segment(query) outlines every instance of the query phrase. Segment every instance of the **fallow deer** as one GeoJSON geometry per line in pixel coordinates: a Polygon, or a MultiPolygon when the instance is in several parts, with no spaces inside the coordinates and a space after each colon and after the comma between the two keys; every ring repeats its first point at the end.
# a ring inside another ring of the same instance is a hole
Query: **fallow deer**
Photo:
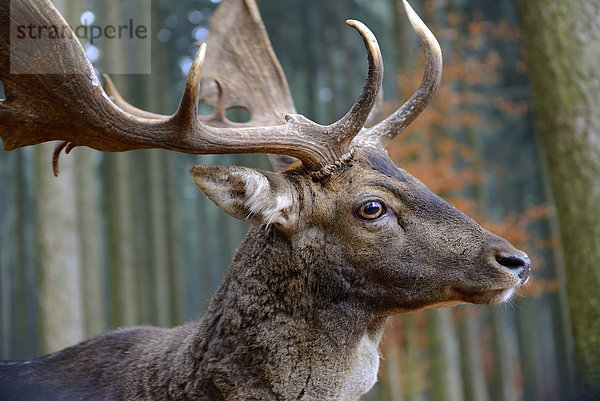
{"type": "MultiPolygon", "coordinates": [[[[39,52],[37,63],[51,63],[65,69],[63,74],[10,74],[11,63],[26,63],[5,34],[0,39],[0,75],[7,96],[0,104],[0,132],[6,151],[51,140],[62,140],[55,153],[55,168],[61,150],[83,145],[110,152],[142,148],[161,148],[190,153],[267,153],[283,171],[271,172],[232,166],[196,166],[191,169],[192,180],[212,201],[230,215],[253,224],[234,257],[228,273],[202,320],[173,328],[137,327],[116,330],[50,355],[26,361],[0,363],[0,393],[3,399],[112,400],[118,399],[205,400],[273,399],[298,400],[356,400],[376,383],[379,360],[378,345],[388,317],[430,307],[444,307],[462,303],[491,304],[506,301],[530,276],[529,256],[487,230],[428,190],[424,184],[391,162],[384,147],[428,105],[441,80],[441,52],[435,38],[405,1],[406,12],[427,53],[423,81],[412,97],[391,116],[371,128],[364,127],[381,86],[383,69],[379,47],[373,34],[359,21],[347,21],[362,36],[368,53],[368,78],[359,99],[340,121],[323,127],[296,113],[285,78],[273,52],[254,0],[224,0],[212,17],[209,41],[201,46],[191,69],[179,108],[172,116],[155,115],[125,103],[106,76],[103,90],[78,41],[72,35],[61,52],[39,52]],[[251,113],[251,121],[242,124],[230,122],[224,113],[230,107],[244,107],[251,113]],[[216,110],[212,116],[198,116],[199,95],[216,110]]],[[[0,26],[18,23],[45,25],[67,24],[48,0],[12,0],[11,18],[2,10],[0,26]]]]}

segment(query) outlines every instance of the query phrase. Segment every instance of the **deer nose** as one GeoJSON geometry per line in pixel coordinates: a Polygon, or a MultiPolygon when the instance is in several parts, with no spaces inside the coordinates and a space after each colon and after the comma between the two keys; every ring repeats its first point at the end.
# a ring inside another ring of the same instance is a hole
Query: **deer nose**
{"type": "Polygon", "coordinates": [[[495,260],[502,266],[510,270],[515,274],[521,277],[523,273],[530,271],[531,262],[528,255],[524,253],[506,253],[500,252],[495,255],[495,260]]]}

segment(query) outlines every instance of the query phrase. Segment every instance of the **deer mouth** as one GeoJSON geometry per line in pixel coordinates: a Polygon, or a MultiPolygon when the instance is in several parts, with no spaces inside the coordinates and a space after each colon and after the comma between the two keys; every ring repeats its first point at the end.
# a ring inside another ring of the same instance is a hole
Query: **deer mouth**
{"type": "Polygon", "coordinates": [[[451,291],[464,302],[476,304],[493,304],[502,303],[508,301],[514,294],[517,288],[527,283],[531,275],[531,263],[529,257],[524,253],[520,251],[501,252],[494,251],[493,266],[496,273],[492,285],[480,287],[470,285],[464,286],[452,286],[451,291]]]}

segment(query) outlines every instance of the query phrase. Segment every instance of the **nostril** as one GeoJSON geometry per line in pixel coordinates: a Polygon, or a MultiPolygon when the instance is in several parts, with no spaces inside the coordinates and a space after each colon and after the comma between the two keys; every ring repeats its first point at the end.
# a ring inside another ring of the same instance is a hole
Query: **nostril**
{"type": "Polygon", "coordinates": [[[501,265],[511,270],[514,270],[518,272],[530,267],[530,259],[527,255],[517,254],[513,254],[499,253],[495,255],[495,260],[501,265]]]}

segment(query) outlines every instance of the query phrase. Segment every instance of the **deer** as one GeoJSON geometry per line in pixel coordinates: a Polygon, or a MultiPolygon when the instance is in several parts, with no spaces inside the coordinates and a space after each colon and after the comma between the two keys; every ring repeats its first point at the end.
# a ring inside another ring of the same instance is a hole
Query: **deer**
{"type": "MultiPolygon", "coordinates": [[[[531,276],[531,261],[527,254],[483,227],[429,190],[424,184],[391,161],[384,147],[427,107],[440,83],[442,67],[441,49],[435,37],[405,0],[405,11],[425,51],[425,68],[422,81],[412,96],[395,112],[370,128],[365,127],[382,86],[383,62],[374,34],[358,20],[346,21],[363,38],[369,66],[365,85],[353,106],[338,122],[321,126],[296,112],[282,68],[273,51],[254,0],[223,0],[211,18],[209,39],[198,48],[177,112],[170,116],[144,111],[125,101],[108,76],[101,85],[75,36],[71,35],[62,43],[62,52],[39,51],[36,64],[58,66],[63,73],[45,74],[36,72],[32,61],[19,56],[18,47],[3,34],[0,40],[0,78],[7,94],[0,104],[0,133],[6,151],[49,141],[59,141],[52,159],[56,174],[60,153],[81,145],[106,152],[159,148],[194,154],[267,153],[275,171],[233,166],[196,166],[190,169],[191,179],[220,209],[252,226],[233,257],[228,272],[202,320],[171,328],[144,326],[114,330],[52,354],[24,361],[0,362],[0,393],[3,399],[84,400],[149,400],[356,400],[376,383],[380,356],[378,348],[386,322],[394,315],[467,303],[488,305],[507,301],[531,276]],[[233,106],[247,109],[252,117],[245,123],[230,122],[224,113],[233,106]],[[211,116],[198,115],[198,104],[202,100],[215,108],[211,116]],[[14,66],[29,69],[30,74],[10,74],[14,66]]],[[[16,23],[67,26],[49,0],[13,0],[10,18],[2,11],[0,27],[16,23]]],[[[33,40],[27,46],[47,45],[33,40]]]]}

